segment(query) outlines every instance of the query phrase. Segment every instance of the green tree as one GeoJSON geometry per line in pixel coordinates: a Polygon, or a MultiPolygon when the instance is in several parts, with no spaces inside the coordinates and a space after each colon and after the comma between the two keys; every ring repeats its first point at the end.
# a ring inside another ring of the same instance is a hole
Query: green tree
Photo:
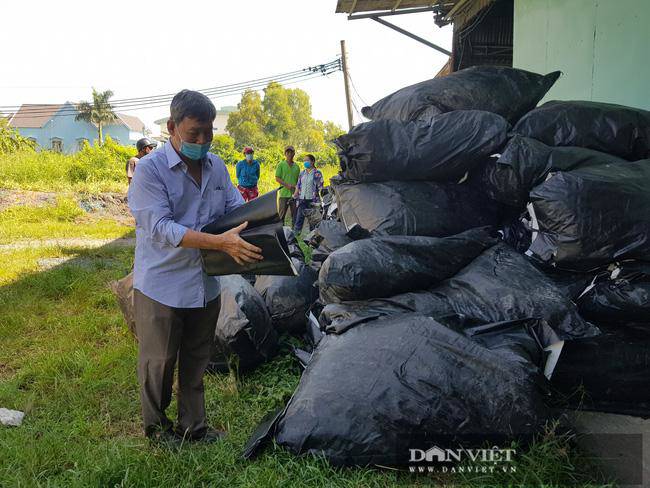
{"type": "Polygon", "coordinates": [[[226,129],[235,142],[236,149],[241,149],[245,146],[250,145],[254,147],[262,147],[268,142],[267,137],[264,132],[267,117],[264,111],[260,94],[257,92],[248,90],[244,93],[236,111],[231,113],[228,118],[226,129]]]}
{"type": "Polygon", "coordinates": [[[243,159],[243,155],[235,149],[235,142],[234,138],[226,134],[220,134],[214,136],[211,147],[211,152],[219,156],[227,164],[236,164],[239,160],[243,159]]]}
{"type": "Polygon", "coordinates": [[[93,98],[93,102],[82,101],[76,106],[78,113],[74,120],[82,120],[96,125],[98,129],[98,134],[99,144],[103,146],[103,135],[102,130],[103,126],[111,123],[115,121],[117,117],[112,108],[108,100],[114,95],[110,89],[103,92],[98,92],[93,88],[92,92],[93,98]]]}
{"type": "Polygon", "coordinates": [[[270,82],[265,89],[263,99],[258,92],[249,91],[244,94],[237,110],[229,115],[227,130],[234,139],[236,148],[240,150],[247,145],[253,145],[259,157],[259,150],[264,150],[265,159],[276,159],[278,149],[282,155],[283,145],[290,144],[303,151],[322,154],[324,156],[320,161],[336,162],[336,153],[330,142],[344,132],[341,128],[332,122],[323,122],[313,118],[309,95],[301,89],[288,89],[276,82],[270,82]]]}
{"type": "Polygon", "coordinates": [[[276,82],[271,82],[264,90],[264,98],[262,104],[265,113],[267,117],[264,129],[271,139],[277,141],[288,141],[295,132],[297,126],[295,118],[296,113],[290,103],[290,90],[286,89],[276,82]]]}

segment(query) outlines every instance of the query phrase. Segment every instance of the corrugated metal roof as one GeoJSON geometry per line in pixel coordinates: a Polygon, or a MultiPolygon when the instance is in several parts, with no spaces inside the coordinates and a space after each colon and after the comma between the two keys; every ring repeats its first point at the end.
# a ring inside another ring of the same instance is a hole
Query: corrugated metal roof
{"type": "Polygon", "coordinates": [[[337,0],[336,13],[346,13],[350,14],[363,12],[393,10],[420,7],[426,7],[441,3],[437,0],[434,1],[430,0],[372,0],[337,0]]]}
{"type": "Polygon", "coordinates": [[[436,21],[442,25],[446,23],[453,22],[457,28],[461,27],[471,19],[478,13],[496,0],[389,0],[337,0],[336,13],[346,13],[350,14],[366,12],[378,12],[397,11],[407,9],[427,7],[437,7],[436,12],[439,14],[436,21]]]}

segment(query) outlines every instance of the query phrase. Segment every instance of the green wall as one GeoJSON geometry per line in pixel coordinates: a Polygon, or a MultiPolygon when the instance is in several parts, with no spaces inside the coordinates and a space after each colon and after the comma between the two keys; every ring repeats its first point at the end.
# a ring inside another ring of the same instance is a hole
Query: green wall
{"type": "Polygon", "coordinates": [[[650,0],[514,0],[514,44],[513,63],[515,67],[542,73],[560,70],[564,73],[543,101],[554,99],[592,100],[615,103],[650,109],[650,0]]]}

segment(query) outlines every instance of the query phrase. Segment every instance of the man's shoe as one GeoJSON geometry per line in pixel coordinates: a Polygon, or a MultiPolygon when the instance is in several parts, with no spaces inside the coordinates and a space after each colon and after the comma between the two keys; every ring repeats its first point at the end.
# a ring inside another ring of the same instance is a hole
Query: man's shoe
{"type": "Polygon", "coordinates": [[[203,436],[197,439],[197,441],[207,443],[212,443],[217,442],[225,438],[227,434],[225,431],[218,430],[216,429],[208,428],[203,436]]]}
{"type": "Polygon", "coordinates": [[[202,432],[197,434],[191,435],[187,433],[183,435],[177,431],[176,435],[184,441],[189,442],[195,442],[212,443],[217,442],[221,440],[227,435],[226,432],[210,428],[208,428],[202,432]]]}
{"type": "Polygon", "coordinates": [[[146,434],[146,436],[149,440],[151,444],[160,446],[177,447],[181,445],[181,440],[176,434],[173,430],[156,430],[146,434]]]}

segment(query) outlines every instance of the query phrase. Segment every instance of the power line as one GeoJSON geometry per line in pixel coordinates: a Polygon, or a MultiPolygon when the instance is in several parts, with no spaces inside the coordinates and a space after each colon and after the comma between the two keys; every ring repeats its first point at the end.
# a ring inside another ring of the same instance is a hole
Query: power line
{"type": "MultiPolygon", "coordinates": [[[[325,73],[330,70],[339,67],[340,63],[337,59],[331,62],[286,73],[255,79],[253,80],[197,90],[207,95],[214,94],[233,89],[238,89],[250,85],[269,82],[277,79],[292,78],[295,76],[307,76],[318,72],[325,73]]],[[[173,98],[176,93],[169,93],[167,94],[157,95],[151,96],[112,100],[110,105],[118,106],[129,105],[140,102],[157,102],[173,98]]],[[[17,110],[21,106],[0,106],[0,111],[5,111],[11,109],[17,110]]]]}
{"type": "MultiPolygon", "coordinates": [[[[296,76],[280,77],[266,81],[253,84],[239,86],[239,87],[226,90],[212,91],[205,94],[210,98],[214,99],[237,94],[250,89],[257,90],[266,87],[272,80],[284,84],[326,76],[338,70],[339,69],[331,69],[322,73],[307,73],[296,76]]],[[[116,105],[111,103],[112,108],[118,110],[127,111],[147,108],[151,108],[169,104],[173,97],[169,97],[143,102],[135,102],[116,105]]],[[[33,109],[25,108],[18,113],[16,118],[24,117],[43,116],[51,114],[51,110],[41,107],[34,107],[33,109]]],[[[77,113],[76,107],[71,107],[58,111],[57,116],[69,115],[73,115],[77,113]]],[[[6,115],[10,111],[4,111],[6,115]]]]}
{"type": "MultiPolygon", "coordinates": [[[[198,90],[213,99],[220,98],[241,93],[246,90],[263,88],[273,81],[288,84],[329,75],[342,69],[339,59],[330,62],[283,74],[215,87],[198,90]]],[[[164,106],[170,102],[175,93],[168,94],[117,100],[109,103],[115,109],[127,111],[164,106]]],[[[26,107],[13,117],[17,119],[30,117],[51,115],[51,111],[41,107],[26,107]]],[[[0,113],[5,115],[15,113],[21,107],[13,106],[0,107],[0,113]]],[[[78,114],[76,108],[68,108],[57,112],[56,116],[65,116],[78,114]]]]}
{"type": "Polygon", "coordinates": [[[348,78],[349,78],[352,85],[354,91],[359,99],[364,105],[364,106],[368,106],[369,105],[363,98],[359,93],[353,80],[350,74],[348,72],[348,78]]]}

